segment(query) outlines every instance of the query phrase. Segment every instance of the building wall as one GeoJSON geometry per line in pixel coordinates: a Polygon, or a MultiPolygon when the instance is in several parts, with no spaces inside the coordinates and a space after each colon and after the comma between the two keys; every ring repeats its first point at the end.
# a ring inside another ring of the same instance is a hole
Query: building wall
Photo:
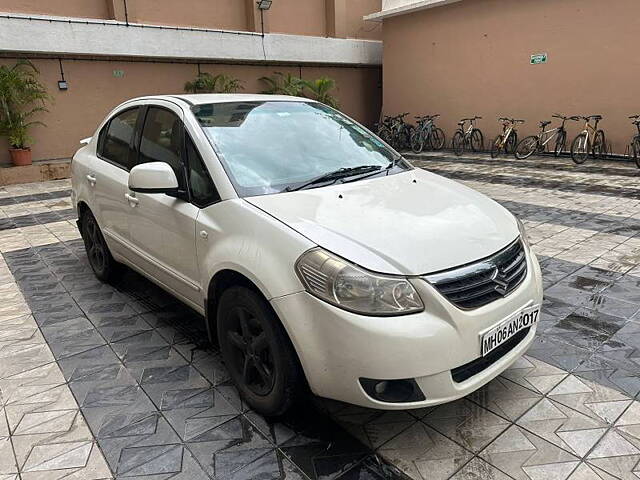
{"type": "Polygon", "coordinates": [[[378,22],[365,22],[362,17],[379,11],[381,7],[381,0],[347,0],[346,10],[347,14],[346,19],[347,36],[351,38],[356,38],[381,40],[382,36],[382,24],[378,22]]]}
{"type": "MultiPolygon", "coordinates": [[[[602,1],[598,0],[464,0],[450,5],[385,19],[383,29],[384,57],[384,112],[442,113],[441,123],[450,139],[457,121],[464,116],[483,115],[479,125],[487,134],[494,136],[498,129],[497,116],[511,116],[527,119],[527,124],[520,128],[520,135],[536,133],[538,120],[549,119],[554,112],[572,115],[602,114],[605,120],[601,123],[615,151],[623,153],[635,130],[626,117],[640,111],[640,104],[637,99],[637,80],[640,74],[640,56],[633,54],[633,47],[637,42],[637,19],[640,12],[640,2],[633,0],[602,1]],[[537,53],[548,53],[548,64],[530,65],[530,56],[537,53]]],[[[578,129],[576,122],[568,122],[570,142],[578,129]]]]}
{"type": "Polygon", "coordinates": [[[30,14],[54,15],[58,16],[79,17],[102,19],[109,18],[108,0],[0,0],[0,12],[30,14]]]}
{"type": "MultiPolygon", "coordinates": [[[[69,158],[79,146],[79,140],[92,135],[98,124],[111,109],[126,99],[142,95],[182,93],[184,84],[196,76],[198,67],[193,64],[109,61],[63,60],[64,73],[69,85],[69,91],[58,91],[57,82],[60,78],[58,59],[40,59],[32,61],[41,72],[41,79],[55,100],[49,107],[50,112],[38,118],[45,122],[46,127],[37,126],[32,129],[34,160],[69,158]],[[114,77],[114,70],[120,70],[125,74],[121,77],[114,77]]],[[[379,114],[381,93],[378,87],[381,74],[379,68],[254,66],[248,65],[213,65],[201,65],[201,70],[213,73],[226,73],[243,80],[246,94],[260,92],[264,86],[257,80],[262,76],[270,75],[275,71],[290,72],[308,79],[328,75],[337,80],[338,88],[336,94],[341,104],[342,110],[365,124],[372,124],[379,114]]],[[[8,164],[9,160],[6,141],[0,138],[0,164],[8,164]]],[[[0,59],[0,64],[12,64],[16,59],[0,59]]]]}
{"type": "MultiPolygon", "coordinates": [[[[169,0],[126,0],[128,21],[134,23],[219,29],[260,31],[260,25],[250,25],[248,7],[255,8],[255,1],[239,0],[188,0],[181,2],[169,0]]],[[[328,32],[326,2],[331,0],[274,0],[271,9],[265,13],[265,30],[269,32],[326,37],[328,32]]],[[[108,19],[124,20],[124,0],[0,0],[0,12],[108,19]]],[[[380,25],[366,23],[362,20],[362,16],[381,10],[381,0],[336,0],[346,5],[346,38],[380,39],[380,25]]]]}
{"type": "Polygon", "coordinates": [[[178,2],[171,0],[127,0],[127,9],[130,22],[193,27],[236,30],[247,30],[246,2],[242,0],[193,0],[178,2]]]}

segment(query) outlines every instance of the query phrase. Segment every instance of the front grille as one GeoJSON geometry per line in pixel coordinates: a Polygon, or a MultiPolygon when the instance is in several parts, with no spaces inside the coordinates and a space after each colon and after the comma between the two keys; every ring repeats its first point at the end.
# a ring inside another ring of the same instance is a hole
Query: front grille
{"type": "Polygon", "coordinates": [[[488,353],[485,357],[481,357],[450,371],[454,382],[461,383],[478,374],[496,362],[518,345],[526,337],[530,330],[530,326],[520,331],[507,341],[495,349],[488,353]]]}
{"type": "Polygon", "coordinates": [[[506,296],[518,287],[527,275],[527,266],[526,257],[522,241],[518,239],[506,248],[487,258],[475,263],[443,272],[427,275],[426,280],[430,283],[446,298],[453,304],[462,309],[472,309],[481,307],[506,296]]]}

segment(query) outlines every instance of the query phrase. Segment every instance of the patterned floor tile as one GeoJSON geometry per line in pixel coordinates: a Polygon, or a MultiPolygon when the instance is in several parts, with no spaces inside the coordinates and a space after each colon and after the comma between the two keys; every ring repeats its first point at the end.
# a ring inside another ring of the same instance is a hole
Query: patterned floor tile
{"type": "Polygon", "coordinates": [[[503,372],[502,376],[518,384],[541,394],[545,394],[550,391],[568,375],[566,371],[530,356],[523,356],[517,360],[510,368],[503,372]]]}
{"type": "Polygon", "coordinates": [[[450,478],[473,457],[472,453],[421,422],[418,422],[385,444],[378,450],[379,454],[411,478],[421,480],[438,480],[450,478]]]}
{"type": "Polygon", "coordinates": [[[480,455],[484,460],[516,479],[528,480],[535,479],[563,480],[568,478],[579,463],[579,459],[575,456],[538,436],[520,427],[513,425],[489,445],[480,455]]]}

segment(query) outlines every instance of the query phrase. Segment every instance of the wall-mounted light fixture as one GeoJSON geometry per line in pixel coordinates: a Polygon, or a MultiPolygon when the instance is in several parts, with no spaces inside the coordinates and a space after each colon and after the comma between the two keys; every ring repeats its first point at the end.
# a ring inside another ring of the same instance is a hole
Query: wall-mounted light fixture
{"type": "Polygon", "coordinates": [[[257,3],[258,9],[263,10],[268,10],[270,9],[272,4],[272,0],[258,0],[257,3]]]}
{"type": "Polygon", "coordinates": [[[59,59],[59,63],[61,79],[58,82],[58,86],[59,90],[64,91],[68,90],[68,84],[64,77],[64,73],[62,61],[63,60],[59,59]]]}

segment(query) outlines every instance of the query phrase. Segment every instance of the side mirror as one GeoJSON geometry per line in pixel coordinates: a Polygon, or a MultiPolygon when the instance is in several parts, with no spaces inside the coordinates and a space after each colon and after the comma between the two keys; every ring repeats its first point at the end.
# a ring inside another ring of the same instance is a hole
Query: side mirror
{"type": "Polygon", "coordinates": [[[137,165],[132,168],[129,174],[128,185],[130,190],[140,193],[155,194],[159,193],[176,196],[178,192],[178,182],[175,174],[173,170],[167,163],[161,162],[150,162],[137,165]]]}

